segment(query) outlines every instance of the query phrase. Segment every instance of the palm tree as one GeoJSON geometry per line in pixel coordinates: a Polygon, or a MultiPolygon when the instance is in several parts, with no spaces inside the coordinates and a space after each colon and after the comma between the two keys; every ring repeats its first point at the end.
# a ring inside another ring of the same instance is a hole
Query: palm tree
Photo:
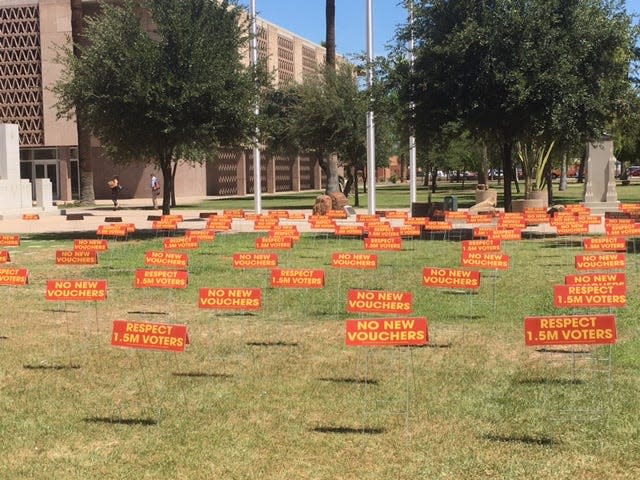
{"type": "MultiPolygon", "coordinates": [[[[328,75],[335,74],[336,52],[335,21],[335,0],[326,0],[326,37],[325,41],[326,53],[326,66],[328,75]]],[[[327,185],[325,191],[326,194],[337,192],[340,190],[339,183],[337,155],[331,154],[325,162],[321,162],[321,167],[323,163],[327,166],[325,172],[327,176],[327,185]]]]}
{"type": "Polygon", "coordinates": [[[326,0],[326,65],[335,71],[336,55],[335,19],[335,0],[326,0]]]}
{"type": "MultiPolygon", "coordinates": [[[[92,163],[90,153],[90,132],[88,132],[82,127],[80,119],[76,118],[78,141],[78,159],[80,171],[79,186],[80,192],[80,202],[83,204],[95,204],[95,195],[93,185],[93,180],[92,163]]],[[[73,50],[76,57],[82,55],[79,47],[83,33],[84,27],[82,0],[70,0],[71,10],[71,19],[73,50]]]]}

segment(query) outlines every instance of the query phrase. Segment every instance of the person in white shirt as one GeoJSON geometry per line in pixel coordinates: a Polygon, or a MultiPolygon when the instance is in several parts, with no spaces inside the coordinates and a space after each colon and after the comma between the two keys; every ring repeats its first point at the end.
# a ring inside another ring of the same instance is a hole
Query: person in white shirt
{"type": "Polygon", "coordinates": [[[151,173],[151,193],[153,205],[153,208],[156,209],[158,208],[157,201],[157,199],[160,193],[160,183],[157,177],[156,177],[154,173],[151,173]]]}

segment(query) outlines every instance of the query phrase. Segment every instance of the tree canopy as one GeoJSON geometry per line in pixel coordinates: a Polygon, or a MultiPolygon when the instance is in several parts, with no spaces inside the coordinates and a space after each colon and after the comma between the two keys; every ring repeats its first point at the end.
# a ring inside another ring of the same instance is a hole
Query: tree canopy
{"type": "Polygon", "coordinates": [[[512,150],[516,141],[557,140],[562,143],[575,143],[598,137],[615,114],[617,107],[630,88],[629,73],[637,32],[620,2],[587,0],[416,0],[414,31],[416,42],[416,58],[412,92],[416,106],[415,121],[418,132],[437,132],[452,121],[458,122],[475,137],[502,145],[505,209],[510,210],[511,196],[512,150]]]}
{"type": "Polygon", "coordinates": [[[60,114],[75,115],[98,139],[116,161],[155,161],[163,173],[164,185],[163,211],[168,214],[172,187],[172,169],[180,159],[203,160],[211,156],[217,147],[240,144],[250,137],[253,120],[251,107],[255,94],[254,72],[243,64],[241,55],[248,39],[247,26],[235,2],[202,0],[127,0],[121,5],[105,4],[97,17],[88,19],[85,31],[86,45],[76,45],[83,53],[78,59],[69,48],[61,58],[65,68],[62,79],[54,88],[59,98],[58,109],[60,114]]]}

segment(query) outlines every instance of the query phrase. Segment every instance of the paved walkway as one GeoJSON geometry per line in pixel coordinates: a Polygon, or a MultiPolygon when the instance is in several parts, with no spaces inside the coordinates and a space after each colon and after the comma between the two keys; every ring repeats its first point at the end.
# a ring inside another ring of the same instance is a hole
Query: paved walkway
{"type": "MultiPolygon", "coordinates": [[[[39,220],[23,220],[22,214],[6,215],[0,221],[0,234],[23,234],[77,232],[95,232],[98,226],[115,222],[109,217],[117,217],[122,223],[134,223],[138,229],[150,229],[153,221],[148,218],[152,216],[158,216],[162,214],[160,209],[152,209],[150,198],[120,200],[120,208],[114,212],[111,200],[96,200],[96,205],[91,207],[75,207],[66,209],[62,208],[51,212],[38,212],[39,220]],[[66,214],[83,215],[82,220],[72,220],[66,214]]],[[[171,211],[183,215],[185,221],[179,225],[182,229],[199,229],[204,227],[205,220],[199,218],[199,213],[206,210],[180,210],[171,211]]],[[[209,197],[197,197],[182,197],[177,199],[178,205],[198,204],[209,197]]],[[[252,223],[248,222],[234,222],[234,229],[241,231],[252,231],[252,223]]],[[[308,216],[312,209],[307,210],[295,210],[305,212],[308,216]]],[[[208,210],[207,211],[222,213],[221,210],[208,210]]]]}

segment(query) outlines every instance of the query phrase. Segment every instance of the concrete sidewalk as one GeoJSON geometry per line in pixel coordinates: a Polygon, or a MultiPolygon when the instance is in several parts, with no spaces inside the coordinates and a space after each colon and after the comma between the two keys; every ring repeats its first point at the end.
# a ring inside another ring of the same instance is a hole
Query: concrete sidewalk
{"type": "MultiPolygon", "coordinates": [[[[99,226],[111,223],[133,223],[137,229],[151,229],[153,220],[148,218],[162,215],[161,209],[153,209],[150,198],[119,200],[120,208],[114,212],[112,200],[96,200],[96,206],[86,207],[60,208],[52,212],[40,212],[37,220],[24,220],[21,214],[7,215],[0,219],[0,234],[30,234],[76,232],[95,232],[99,226]],[[81,216],[83,219],[72,219],[81,216]]],[[[178,226],[182,229],[202,229],[205,225],[205,219],[201,219],[199,215],[204,211],[222,214],[222,210],[209,209],[205,210],[185,210],[181,208],[172,210],[172,213],[183,215],[184,221],[178,226]]],[[[193,196],[177,198],[177,204],[181,207],[200,203],[210,197],[193,196]]],[[[253,223],[248,221],[234,222],[234,231],[253,231],[252,227],[253,223]]],[[[307,216],[311,213],[311,209],[295,211],[304,212],[307,216]]],[[[306,225],[307,221],[298,223],[306,225]]]]}

